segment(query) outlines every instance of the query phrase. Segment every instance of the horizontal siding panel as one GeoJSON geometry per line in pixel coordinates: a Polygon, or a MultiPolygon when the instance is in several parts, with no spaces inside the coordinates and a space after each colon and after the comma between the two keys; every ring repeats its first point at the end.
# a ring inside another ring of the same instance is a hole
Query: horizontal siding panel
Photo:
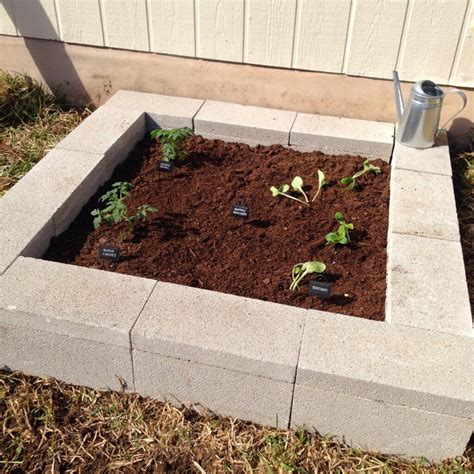
{"type": "Polygon", "coordinates": [[[244,61],[248,63],[291,68],[296,10],[296,0],[246,0],[245,41],[244,61]]]}
{"type": "Polygon", "coordinates": [[[104,46],[104,42],[101,19],[101,12],[99,0],[57,0],[57,10],[62,36],[62,40],[66,42],[100,46],[104,46]]]}
{"type": "Polygon", "coordinates": [[[15,0],[12,2],[15,22],[18,33],[22,36],[27,37],[56,40],[60,39],[55,7],[54,0],[15,0]]]}
{"type": "Polygon", "coordinates": [[[458,48],[458,52],[453,69],[452,75],[450,80],[450,84],[474,88],[474,1],[471,0],[468,11],[466,15],[465,21],[458,48]]]}
{"type": "Polygon", "coordinates": [[[397,61],[397,57],[403,29],[408,0],[353,0],[351,19],[347,42],[344,72],[348,74],[372,77],[390,78],[397,61]]]}
{"type": "Polygon", "coordinates": [[[323,0],[298,0],[297,17],[295,36],[295,45],[293,67],[303,69],[330,72],[342,72],[348,24],[351,4],[351,0],[337,0],[333,1],[323,0]]]}
{"type": "Polygon", "coordinates": [[[197,57],[236,62],[242,62],[243,58],[243,40],[244,18],[244,0],[196,0],[196,53],[197,57]]]}
{"type": "Polygon", "coordinates": [[[441,83],[447,83],[450,76],[467,6],[467,0],[418,0],[410,3],[405,30],[405,36],[400,53],[400,57],[398,69],[402,80],[415,81],[423,79],[428,79],[441,83]]]}
{"type": "Polygon", "coordinates": [[[13,12],[12,0],[2,0],[0,3],[0,34],[9,35],[17,35],[17,33],[14,21],[13,12]]]}
{"type": "Polygon", "coordinates": [[[146,0],[102,0],[102,16],[105,46],[126,49],[148,51],[149,47],[146,0]]]}
{"type": "Polygon", "coordinates": [[[194,4],[193,0],[148,0],[149,25],[151,45],[151,51],[161,53],[195,57],[195,36],[194,13],[194,4]]]}

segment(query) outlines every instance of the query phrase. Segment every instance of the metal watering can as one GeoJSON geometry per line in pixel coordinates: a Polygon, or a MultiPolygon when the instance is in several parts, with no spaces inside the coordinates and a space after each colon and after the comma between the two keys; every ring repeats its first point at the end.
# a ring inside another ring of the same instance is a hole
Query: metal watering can
{"type": "Polygon", "coordinates": [[[433,82],[428,80],[423,80],[416,83],[412,88],[406,107],[404,107],[399,78],[397,71],[393,71],[393,76],[398,123],[395,137],[397,141],[409,147],[418,148],[428,148],[434,145],[438,134],[443,127],[451,120],[459,114],[467,105],[467,96],[460,90],[456,89],[452,89],[447,93],[456,93],[461,96],[463,103],[463,107],[439,128],[439,124],[442,105],[445,94],[441,88],[433,82]]]}

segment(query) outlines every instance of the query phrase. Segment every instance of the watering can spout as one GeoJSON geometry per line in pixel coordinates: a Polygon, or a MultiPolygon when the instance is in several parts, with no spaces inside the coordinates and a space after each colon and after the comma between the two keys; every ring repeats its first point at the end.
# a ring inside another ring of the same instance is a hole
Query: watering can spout
{"type": "Polygon", "coordinates": [[[395,98],[396,107],[397,115],[397,121],[400,122],[404,111],[403,97],[402,96],[401,87],[399,78],[398,73],[397,71],[393,71],[393,78],[395,98]]]}

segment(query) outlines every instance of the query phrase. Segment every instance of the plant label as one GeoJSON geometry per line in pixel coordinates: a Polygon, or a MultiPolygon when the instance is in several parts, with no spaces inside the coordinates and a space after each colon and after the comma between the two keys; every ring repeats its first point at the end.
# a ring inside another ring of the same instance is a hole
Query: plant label
{"type": "Polygon", "coordinates": [[[114,261],[118,261],[120,256],[120,251],[118,248],[107,246],[102,246],[100,247],[99,248],[99,258],[114,261]]]}
{"type": "Polygon", "coordinates": [[[314,280],[310,280],[308,287],[308,296],[318,296],[323,298],[327,298],[331,297],[332,287],[331,283],[323,281],[314,280]]]}
{"type": "Polygon", "coordinates": [[[173,167],[173,165],[172,163],[168,161],[158,160],[157,163],[157,170],[160,171],[164,171],[168,172],[172,171],[173,167]]]}
{"type": "Polygon", "coordinates": [[[248,219],[249,215],[249,209],[247,206],[241,205],[233,205],[232,208],[232,216],[235,217],[246,219],[248,219]]]}

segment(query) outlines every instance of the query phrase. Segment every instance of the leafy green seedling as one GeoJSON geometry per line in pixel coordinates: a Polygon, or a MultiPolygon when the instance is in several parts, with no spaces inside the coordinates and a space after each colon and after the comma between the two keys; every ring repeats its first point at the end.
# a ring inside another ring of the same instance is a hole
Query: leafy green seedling
{"type": "Polygon", "coordinates": [[[310,262],[299,263],[294,266],[292,270],[292,282],[290,286],[290,290],[295,290],[299,289],[299,284],[303,278],[307,275],[314,273],[322,273],[326,270],[326,266],[324,263],[317,261],[308,261],[310,262]]]}
{"type": "Polygon", "coordinates": [[[325,176],[323,172],[324,171],[319,170],[317,171],[318,183],[318,188],[316,193],[313,197],[311,201],[312,202],[316,201],[315,200],[318,196],[323,188],[329,184],[329,180],[325,180],[325,176]]]}
{"type": "MultiPolygon", "coordinates": [[[[292,189],[302,195],[303,199],[300,199],[290,195],[291,194],[287,194],[290,188],[289,184],[283,184],[278,187],[273,186],[269,189],[274,197],[279,196],[283,196],[288,198],[299,202],[306,205],[310,204],[309,198],[303,189],[304,184],[303,180],[299,175],[292,179],[291,185],[292,189]]],[[[313,202],[319,194],[322,188],[330,183],[327,180],[326,182],[324,174],[320,169],[317,173],[318,179],[318,189],[315,195],[310,202],[313,202]]]]}
{"type": "Polygon", "coordinates": [[[156,212],[157,209],[147,204],[142,205],[138,207],[137,212],[133,215],[129,217],[127,205],[122,201],[130,195],[130,191],[133,186],[127,182],[117,182],[112,185],[112,189],[100,197],[98,201],[106,203],[106,207],[103,210],[95,209],[90,213],[94,217],[93,224],[95,229],[99,228],[103,223],[110,225],[125,222],[128,224],[128,230],[122,234],[122,240],[126,240],[128,235],[132,233],[135,225],[139,221],[146,220],[148,212],[156,212]]]}
{"type": "Polygon", "coordinates": [[[293,190],[301,194],[304,198],[306,204],[310,203],[306,194],[303,189],[304,184],[303,179],[299,176],[297,176],[292,180],[291,185],[293,189],[293,190]]]}
{"type": "Polygon", "coordinates": [[[338,244],[345,245],[350,242],[349,230],[355,229],[352,223],[346,223],[343,214],[340,212],[335,212],[335,219],[339,224],[337,232],[332,232],[327,234],[326,237],[327,244],[338,244]]]}
{"type": "Polygon", "coordinates": [[[340,182],[350,190],[354,189],[356,184],[356,180],[363,175],[368,172],[372,172],[376,175],[381,174],[381,169],[369,163],[369,160],[365,160],[363,163],[363,169],[359,171],[350,177],[341,178],[340,182]]]}
{"type": "Polygon", "coordinates": [[[186,153],[182,149],[182,144],[186,139],[195,133],[188,127],[178,128],[169,130],[161,129],[156,129],[151,132],[151,138],[159,140],[162,146],[163,161],[170,161],[179,160],[185,157],[186,153]]]}
{"type": "Polygon", "coordinates": [[[282,184],[277,188],[274,186],[271,187],[270,190],[273,196],[273,197],[282,196],[283,196],[301,203],[305,205],[308,205],[308,203],[287,193],[291,187],[287,184],[282,184]]]}

